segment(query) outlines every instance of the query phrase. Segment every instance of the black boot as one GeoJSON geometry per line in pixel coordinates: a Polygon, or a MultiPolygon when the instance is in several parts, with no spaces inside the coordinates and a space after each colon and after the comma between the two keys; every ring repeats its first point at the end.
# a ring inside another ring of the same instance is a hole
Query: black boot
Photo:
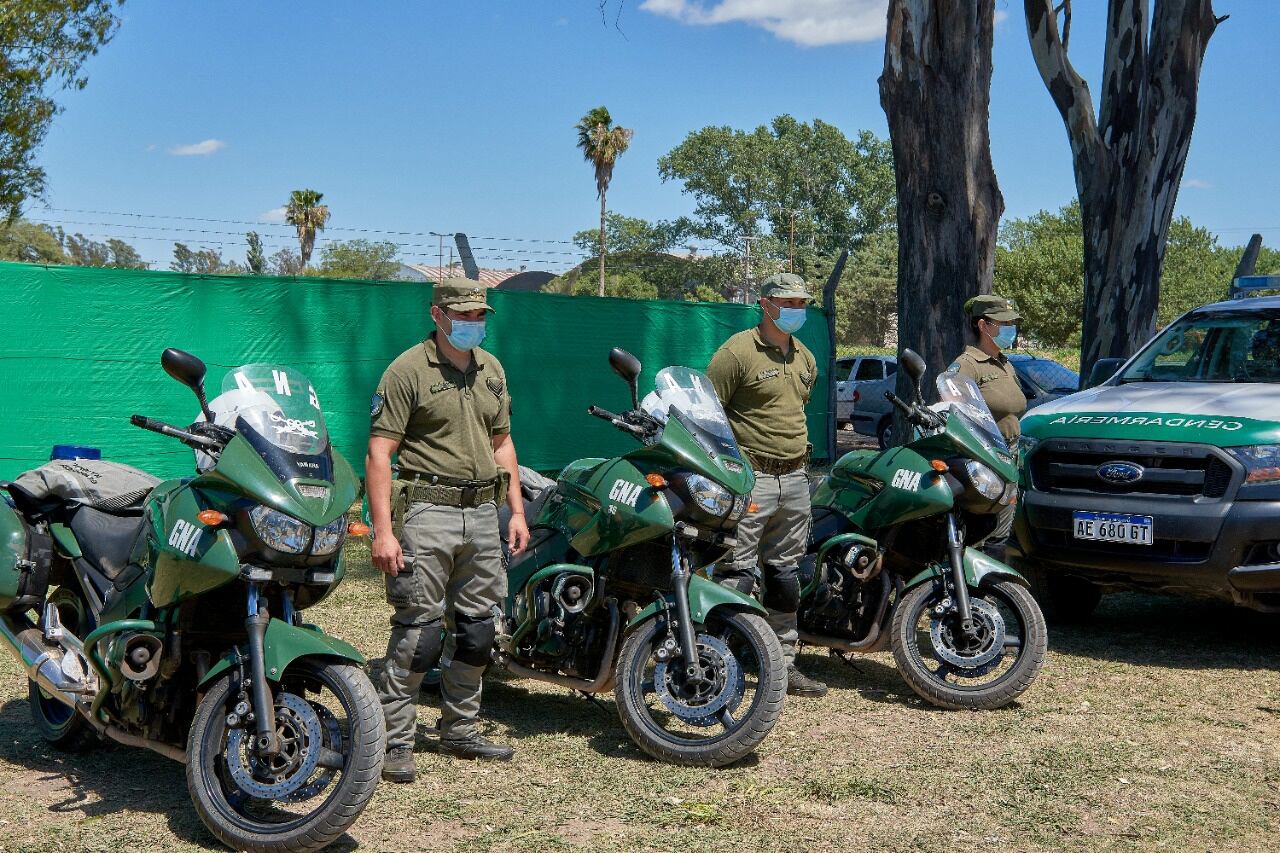
{"type": "Polygon", "coordinates": [[[822,697],[829,691],[827,685],[805,675],[793,664],[788,669],[788,679],[787,694],[805,697],[822,697]]]}
{"type": "Polygon", "coordinates": [[[440,754],[450,755],[458,758],[503,761],[511,759],[514,754],[513,748],[492,742],[477,734],[473,734],[458,738],[441,738],[438,750],[440,754]]]}
{"type": "Polygon", "coordinates": [[[416,767],[411,748],[407,747],[395,747],[385,754],[382,772],[382,779],[387,782],[398,783],[411,783],[415,780],[416,772],[416,767]]]}

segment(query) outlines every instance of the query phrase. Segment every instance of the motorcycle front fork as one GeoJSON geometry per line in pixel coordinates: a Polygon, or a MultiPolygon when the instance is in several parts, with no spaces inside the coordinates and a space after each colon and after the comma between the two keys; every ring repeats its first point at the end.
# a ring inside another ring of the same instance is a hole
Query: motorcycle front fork
{"type": "Polygon", "coordinates": [[[953,513],[947,513],[947,545],[952,573],[952,591],[961,621],[961,629],[967,633],[973,630],[973,624],[967,584],[964,572],[963,557],[964,544],[953,513]]]}
{"type": "Polygon", "coordinates": [[[249,659],[251,674],[251,693],[255,723],[255,744],[259,752],[265,754],[277,754],[280,748],[275,719],[273,698],[266,678],[264,641],[270,615],[260,595],[259,585],[251,581],[248,585],[246,629],[248,636],[249,659]]]}
{"type": "Polygon", "coordinates": [[[691,574],[690,567],[681,550],[678,537],[673,536],[671,546],[671,573],[677,621],[677,636],[684,661],[686,676],[693,678],[701,676],[700,658],[697,652],[695,632],[691,616],[688,592],[691,574]]]}

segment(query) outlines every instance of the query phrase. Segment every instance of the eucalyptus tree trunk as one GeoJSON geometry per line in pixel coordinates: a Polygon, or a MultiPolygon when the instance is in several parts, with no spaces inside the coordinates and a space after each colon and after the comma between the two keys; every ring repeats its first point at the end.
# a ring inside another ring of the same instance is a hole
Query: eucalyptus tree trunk
{"type": "Polygon", "coordinates": [[[1037,67],[1064,121],[1070,142],[1083,223],[1085,280],[1080,374],[1087,377],[1099,357],[1127,357],[1154,334],[1160,283],[1168,232],[1190,144],[1196,111],[1200,68],[1208,42],[1220,20],[1214,17],[1211,0],[1156,0],[1154,21],[1149,17],[1149,0],[1109,0],[1100,113],[1095,113],[1090,91],[1068,58],[1071,18],[1071,0],[1054,7],[1054,0],[1024,0],[1028,36],[1037,67]],[[1057,13],[1064,14],[1060,31],[1057,13]]]}
{"type": "MultiPolygon", "coordinates": [[[[971,296],[991,292],[998,221],[1004,206],[991,160],[988,124],[992,60],[994,0],[890,0],[884,70],[879,82],[881,102],[888,119],[896,173],[898,237],[898,347],[915,349],[925,359],[931,377],[951,363],[970,339],[963,305],[971,296]]],[[[908,381],[899,370],[898,396],[908,393],[908,381]]]]}

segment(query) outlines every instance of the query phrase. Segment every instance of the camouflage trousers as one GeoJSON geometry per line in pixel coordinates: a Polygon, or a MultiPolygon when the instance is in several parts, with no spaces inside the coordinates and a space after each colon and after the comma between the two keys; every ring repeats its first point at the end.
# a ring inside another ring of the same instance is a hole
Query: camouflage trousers
{"type": "Polygon", "coordinates": [[[716,569],[715,580],[750,595],[758,579],[763,590],[762,600],[768,612],[768,621],[780,640],[787,666],[793,665],[798,641],[798,613],[800,592],[799,563],[807,549],[811,515],[808,477],[805,468],[787,474],[774,475],[756,472],[756,482],[750,499],[759,509],[745,516],[734,533],[737,543],[730,562],[723,563],[716,569]]]}
{"type": "Polygon", "coordinates": [[[441,705],[440,734],[442,738],[463,738],[474,733],[481,700],[482,681],[494,639],[493,607],[505,598],[506,578],[501,556],[496,506],[490,502],[475,508],[460,508],[417,502],[408,506],[400,539],[407,571],[386,579],[386,599],[394,608],[386,657],[372,669],[374,685],[383,707],[387,731],[387,749],[414,746],[417,698],[425,674],[438,663],[441,669],[441,705]]]}

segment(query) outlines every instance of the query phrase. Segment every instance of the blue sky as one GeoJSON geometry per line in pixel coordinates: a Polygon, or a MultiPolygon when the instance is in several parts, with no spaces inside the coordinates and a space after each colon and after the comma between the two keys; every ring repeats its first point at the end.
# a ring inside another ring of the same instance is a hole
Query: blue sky
{"type": "MultiPolygon", "coordinates": [[[[573,122],[602,102],[637,135],[617,167],[609,198],[612,211],[664,219],[691,211],[692,200],[658,178],[656,160],[692,130],[708,125],[756,126],[783,112],[833,122],[851,135],[861,128],[888,134],[876,87],[883,60],[883,0],[627,0],[618,25],[602,23],[595,0],[479,0],[444,2],[268,2],[127,0],[118,37],[88,64],[89,88],[60,96],[65,106],[40,157],[50,176],[49,212],[32,205],[28,215],[90,234],[131,239],[146,258],[167,266],[172,240],[222,247],[227,258],[243,256],[242,232],[258,221],[270,247],[293,244],[287,228],[270,222],[292,188],[321,190],[334,212],[328,238],[392,239],[408,259],[434,262],[437,242],[426,231],[467,231],[485,266],[560,268],[573,259],[564,241],[599,215],[591,171],[574,146],[573,122]],[[162,218],[119,217],[70,211],[141,213],[162,218]]],[[[1216,0],[1216,12],[1232,15],[1211,41],[1202,79],[1201,107],[1178,209],[1234,245],[1259,228],[1271,245],[1280,245],[1280,172],[1277,161],[1280,22],[1272,0],[1216,0]]],[[[998,0],[991,128],[996,169],[1009,217],[1061,206],[1075,195],[1065,132],[1029,56],[1020,1],[998,0]]],[[[1105,0],[1076,0],[1071,55],[1086,79],[1099,79],[1105,0]]]]}

